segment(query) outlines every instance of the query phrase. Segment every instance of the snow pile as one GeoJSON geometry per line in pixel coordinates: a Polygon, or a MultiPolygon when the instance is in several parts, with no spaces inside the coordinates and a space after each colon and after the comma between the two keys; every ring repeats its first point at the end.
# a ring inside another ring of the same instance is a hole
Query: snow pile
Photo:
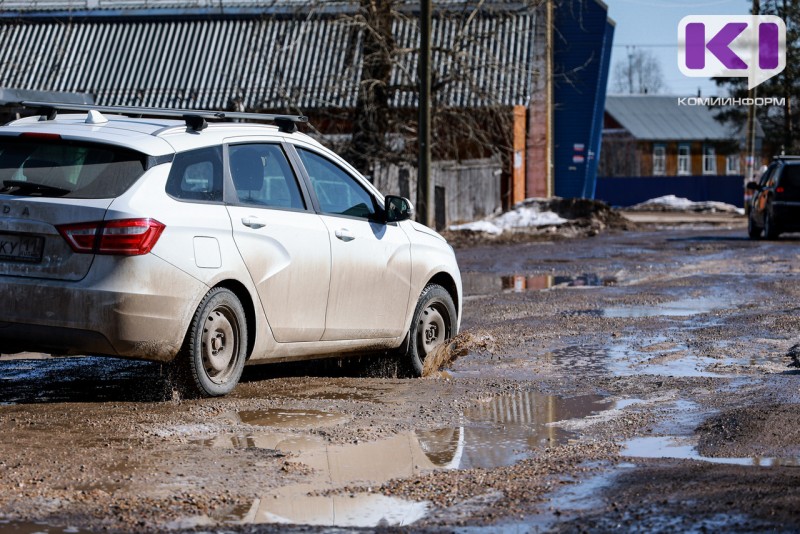
{"type": "Polygon", "coordinates": [[[639,211],[687,211],[711,213],[719,212],[744,214],[744,210],[723,202],[711,201],[695,202],[685,198],[678,197],[674,195],[668,195],[652,199],[633,206],[627,209],[639,211]]]}
{"type": "Polygon", "coordinates": [[[552,211],[540,211],[537,205],[519,205],[511,211],[482,220],[459,225],[450,226],[448,230],[459,231],[465,231],[482,232],[494,235],[500,235],[506,230],[511,230],[524,228],[561,225],[568,221],[552,211]]]}

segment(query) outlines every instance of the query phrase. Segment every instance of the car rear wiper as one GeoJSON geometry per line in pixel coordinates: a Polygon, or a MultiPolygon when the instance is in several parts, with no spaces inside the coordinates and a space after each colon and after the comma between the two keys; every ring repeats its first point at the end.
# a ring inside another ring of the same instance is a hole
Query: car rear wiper
{"type": "Polygon", "coordinates": [[[3,187],[0,192],[13,195],[21,195],[28,194],[44,196],[63,196],[71,192],[71,190],[59,187],[19,180],[3,180],[3,187]]]}

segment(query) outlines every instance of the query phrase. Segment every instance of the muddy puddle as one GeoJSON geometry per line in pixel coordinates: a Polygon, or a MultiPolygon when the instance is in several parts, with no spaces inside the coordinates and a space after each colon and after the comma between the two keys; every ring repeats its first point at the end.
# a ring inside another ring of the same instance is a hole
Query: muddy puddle
{"type": "Polygon", "coordinates": [[[0,404],[15,404],[98,401],[162,401],[164,394],[164,377],[160,365],[156,363],[121,359],[83,356],[53,357],[36,353],[24,353],[16,355],[3,355],[0,359],[0,404]]]}
{"type": "Polygon", "coordinates": [[[564,398],[529,392],[521,393],[484,399],[465,411],[459,425],[453,427],[407,431],[379,441],[333,444],[318,436],[288,432],[288,428],[318,427],[322,424],[346,423],[346,415],[312,410],[273,410],[230,413],[222,416],[223,420],[245,423],[255,427],[253,431],[235,436],[222,436],[197,442],[206,446],[225,448],[250,447],[278,451],[286,455],[287,470],[308,474],[304,482],[277,489],[237,509],[238,517],[227,516],[223,522],[250,524],[283,523],[349,527],[405,526],[425,517],[429,503],[408,501],[371,492],[341,492],[342,487],[371,487],[399,478],[411,478],[428,471],[440,469],[492,468],[510,465],[536,454],[537,450],[578,438],[578,433],[560,427],[557,423],[585,417],[614,407],[614,403],[598,395],[564,398]]]}
{"type": "Polygon", "coordinates": [[[251,425],[277,428],[298,427],[317,427],[340,422],[346,418],[344,414],[335,413],[313,410],[269,409],[250,411],[231,412],[226,416],[234,421],[251,425]]]}
{"type": "MultiPolygon", "coordinates": [[[[605,490],[614,484],[617,478],[623,470],[636,468],[633,463],[621,462],[612,469],[603,469],[598,474],[582,479],[562,481],[562,485],[549,495],[546,507],[542,507],[536,515],[527,516],[520,521],[501,523],[493,526],[492,532],[506,532],[510,533],[531,532],[545,532],[549,531],[560,522],[571,519],[574,515],[594,509],[601,508],[605,505],[603,494],[605,490]]],[[[478,528],[464,530],[465,533],[473,532],[477,534],[487,530],[478,528]]],[[[593,463],[586,466],[592,467],[593,463]]]]}
{"type": "MultiPolygon", "coordinates": [[[[588,344],[584,345],[571,345],[555,348],[546,352],[533,355],[508,356],[492,367],[495,374],[518,376],[546,372],[577,373],[623,376],[650,375],[680,377],[691,377],[726,376],[724,367],[720,368],[721,360],[700,355],[683,343],[651,341],[650,345],[657,345],[656,349],[643,348],[641,338],[617,338],[614,342],[607,345],[588,344]]],[[[478,369],[459,368],[457,364],[450,374],[457,377],[476,376],[482,372],[478,369]]]]}
{"type": "Polygon", "coordinates": [[[730,300],[719,296],[707,296],[696,298],[686,298],[662,303],[657,305],[649,306],[611,307],[603,309],[601,315],[605,317],[626,318],[665,317],[678,317],[699,315],[730,307],[730,300]]]}
{"type": "Polygon", "coordinates": [[[712,463],[767,467],[790,466],[795,467],[800,465],[800,459],[796,458],[746,457],[710,457],[699,454],[693,439],[688,437],[670,436],[645,436],[631,439],[625,443],[620,453],[623,457],[634,458],[659,458],[702,461],[712,463]]]}
{"type": "Polygon", "coordinates": [[[21,522],[14,522],[5,520],[0,517],[0,533],[5,534],[91,534],[92,531],[80,529],[72,526],[62,527],[54,527],[43,523],[21,522]]]}

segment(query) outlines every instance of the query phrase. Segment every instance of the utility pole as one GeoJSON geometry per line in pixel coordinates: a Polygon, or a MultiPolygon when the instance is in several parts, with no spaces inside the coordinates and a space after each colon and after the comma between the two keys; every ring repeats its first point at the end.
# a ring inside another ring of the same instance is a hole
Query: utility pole
{"type": "Polygon", "coordinates": [[[633,75],[633,59],[635,48],[635,46],[630,45],[626,47],[627,49],[628,61],[629,65],[628,72],[629,90],[629,94],[634,94],[633,75]]]}
{"type": "Polygon", "coordinates": [[[422,0],[420,14],[420,44],[418,77],[419,81],[419,117],[418,140],[419,151],[417,191],[417,220],[431,228],[435,228],[434,184],[431,178],[430,168],[431,152],[431,66],[431,0],[422,0]]]}
{"type": "MultiPolygon", "coordinates": [[[[754,175],[756,167],[755,156],[755,136],[756,112],[754,102],[756,94],[756,88],[748,89],[748,95],[750,103],[748,107],[748,111],[746,148],[745,183],[754,179],[754,175]]],[[[753,0],[752,11],[752,15],[758,15],[760,11],[760,7],[759,0],[753,0]]]]}

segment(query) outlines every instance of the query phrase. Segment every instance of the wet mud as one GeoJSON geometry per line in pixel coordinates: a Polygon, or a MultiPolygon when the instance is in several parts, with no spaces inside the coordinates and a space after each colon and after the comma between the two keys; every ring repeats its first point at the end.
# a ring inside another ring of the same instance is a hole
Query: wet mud
{"type": "Polygon", "coordinates": [[[375,358],[248,367],[236,392],[224,399],[184,400],[175,396],[161,365],[91,357],[0,356],[0,533],[203,531],[208,532],[316,531],[392,527],[421,531],[507,532],[642,531],[797,531],[799,524],[800,371],[788,367],[790,348],[800,340],[800,239],[790,235],[778,241],[745,240],[743,228],[700,227],[610,233],[562,241],[474,244],[457,249],[465,287],[463,333],[428,362],[425,379],[395,379],[392,361],[375,358]]]}

